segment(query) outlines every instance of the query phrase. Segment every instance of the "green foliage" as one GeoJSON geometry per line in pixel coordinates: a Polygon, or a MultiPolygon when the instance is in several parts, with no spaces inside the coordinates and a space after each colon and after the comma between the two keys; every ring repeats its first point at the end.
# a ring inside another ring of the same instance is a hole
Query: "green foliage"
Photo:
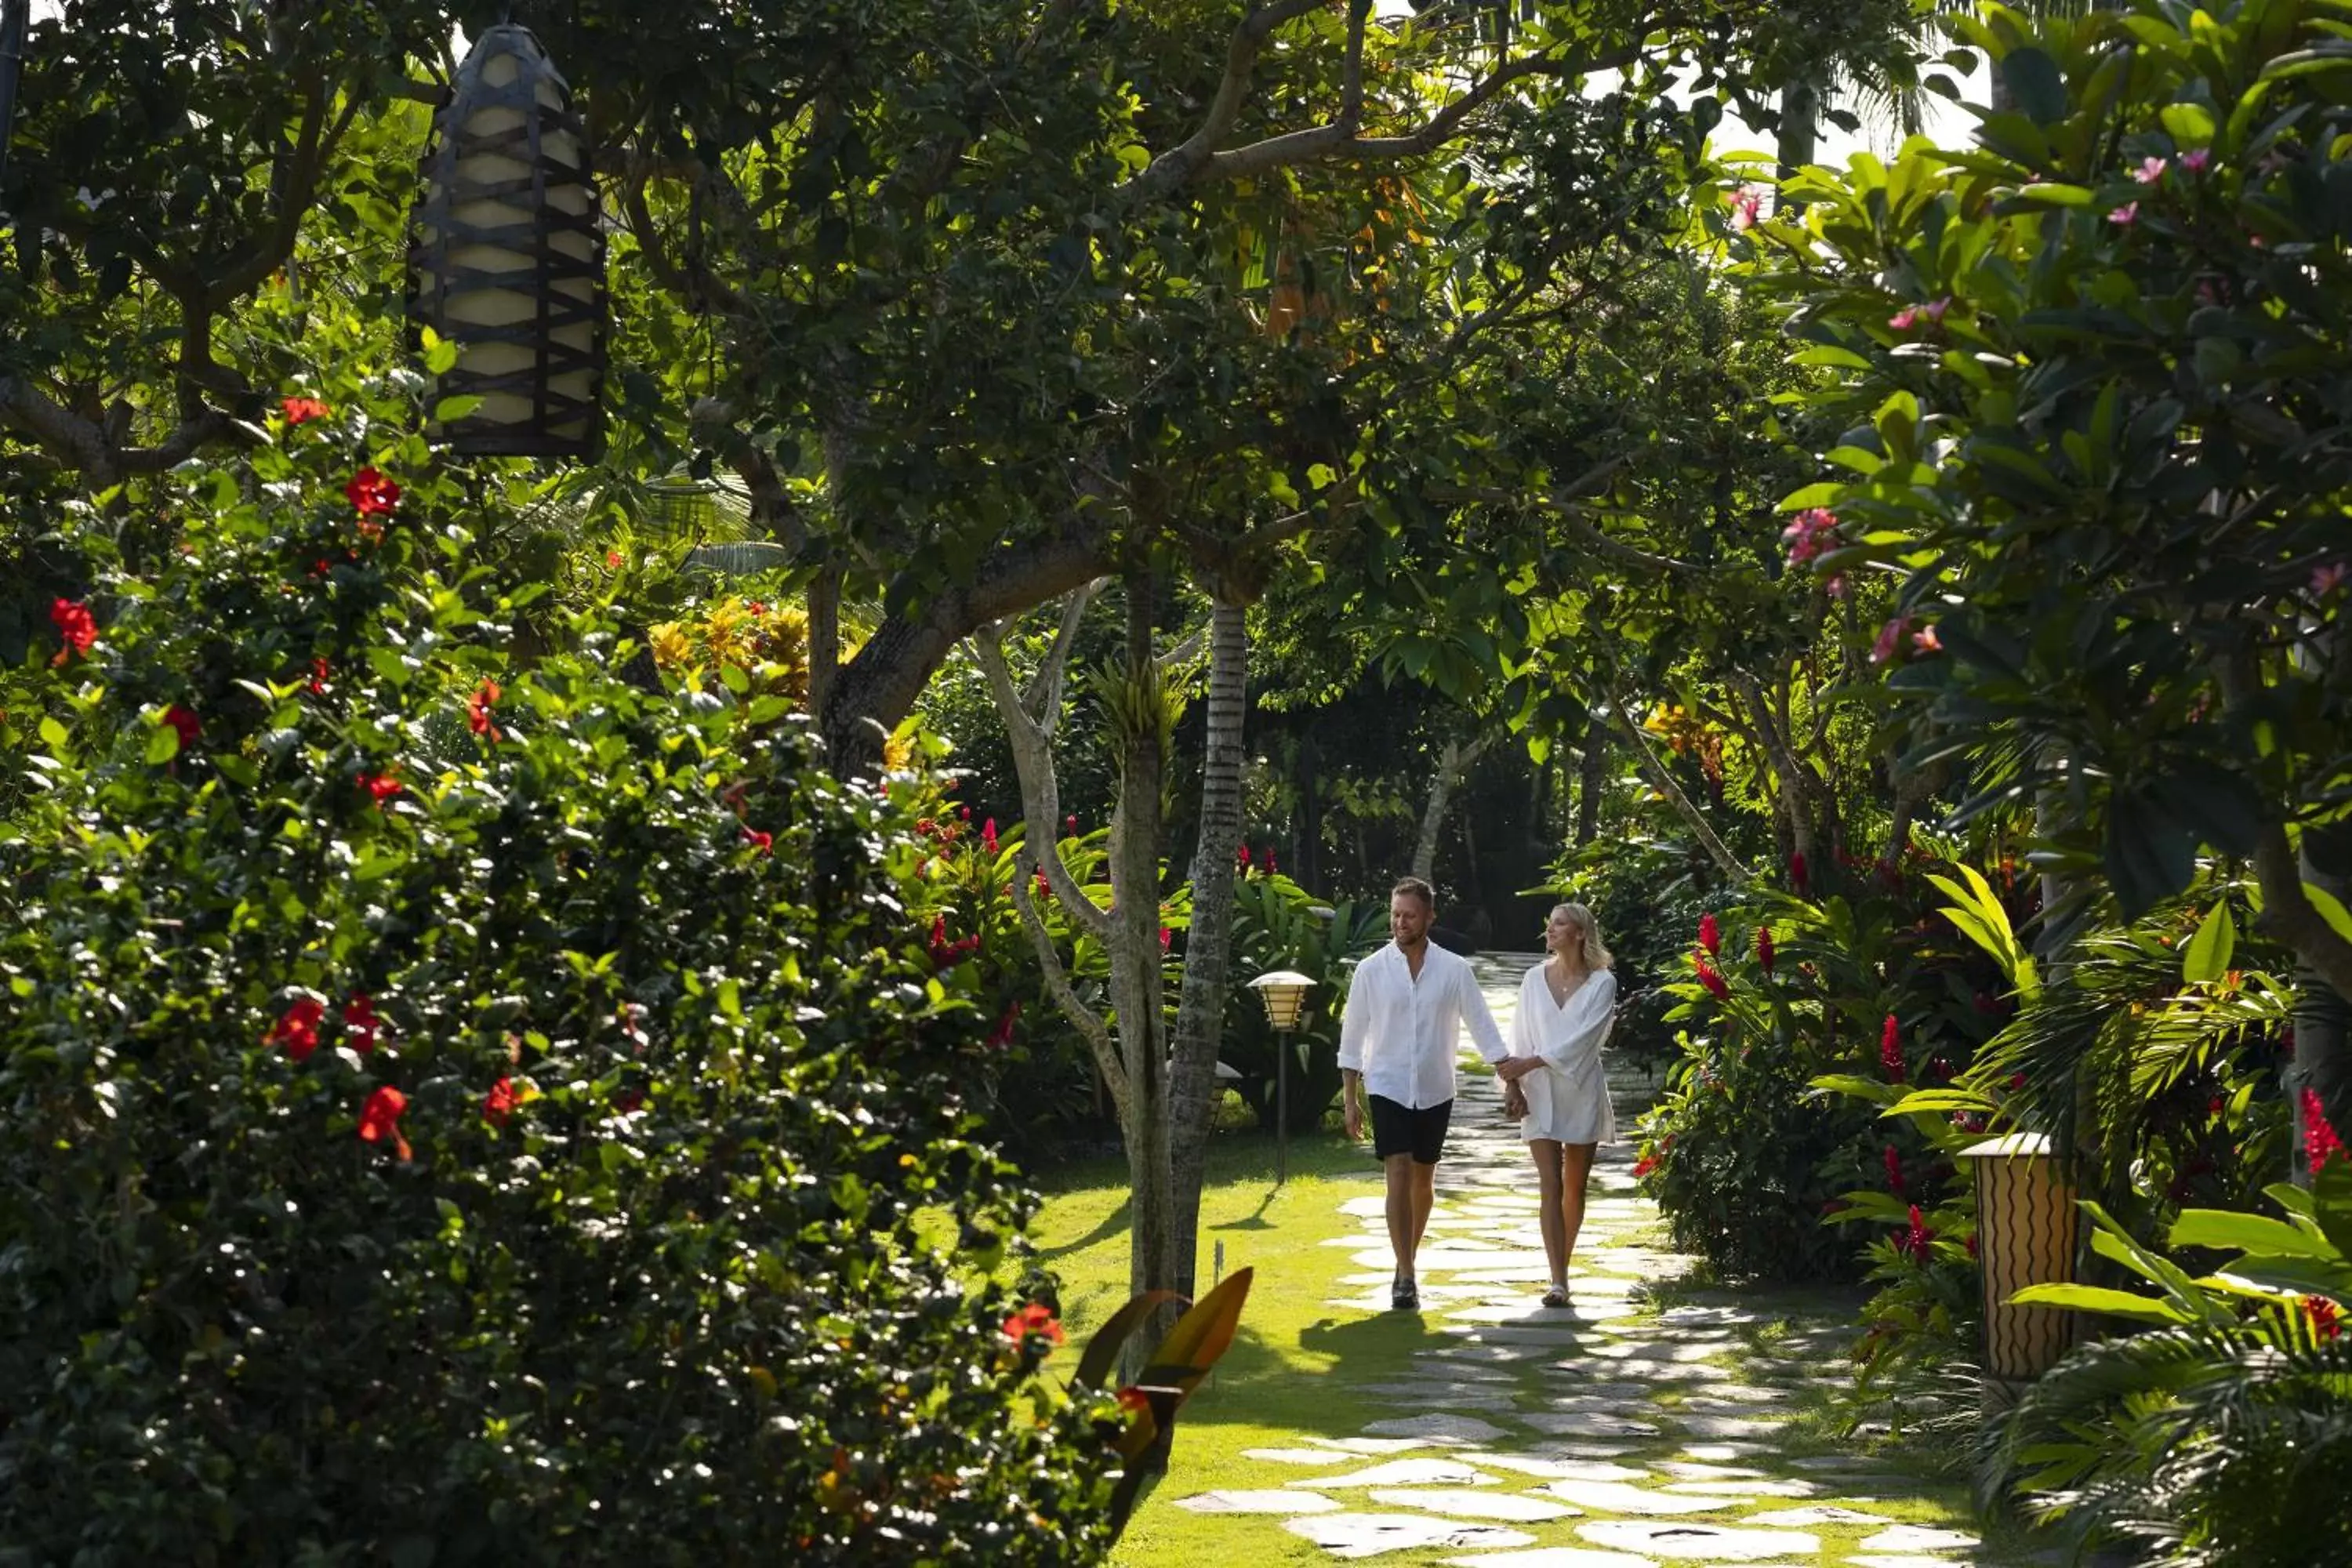
{"type": "MultiPolygon", "coordinates": [[[[53,639],[0,679],[6,745],[34,781],[0,824],[0,1103],[1,1559],[89,1563],[891,1561],[1072,1562],[1100,1550],[1112,1458],[1077,1405],[1043,1390],[990,1270],[1034,1203],[960,1109],[975,1015],[939,983],[894,866],[920,855],[905,795],[835,784],[781,701],[623,679],[637,650],[599,610],[568,619],[559,648],[519,664],[506,629],[538,589],[505,592],[470,561],[475,510],[409,437],[415,412],[380,396],[270,437],[241,466],[182,470],[168,488],[183,545],[142,578],[107,570],[95,595],[96,642],[52,664],[53,639]],[[355,520],[342,483],[364,460],[409,487],[392,515],[355,520]]],[[[106,560],[95,514],[79,542],[106,560]]]]}
{"type": "Polygon", "coordinates": [[[1297,1132],[1316,1126],[1337,1100],[1341,1082],[1337,1056],[1341,1016],[1355,961],[1385,940],[1386,905],[1357,900],[1324,905],[1286,875],[1255,873],[1235,879],[1230,974],[1234,977],[1218,1057],[1243,1076],[1232,1086],[1256,1114],[1261,1126],[1272,1128],[1276,1114],[1276,1055],[1282,1043],[1267,1021],[1263,1002],[1247,983],[1261,973],[1287,969],[1315,980],[1301,1026],[1288,1037],[1293,1056],[1286,1086],[1290,1131],[1297,1132]]]}
{"type": "Polygon", "coordinates": [[[2056,1523],[2077,1542],[2121,1541],[2142,1561],[2223,1567],[2308,1562],[2314,1543],[2352,1540],[2352,1493],[2340,1481],[2352,1461],[2352,1344],[2340,1327],[2352,1299],[2352,1162],[2340,1155],[2323,1167],[2310,1191],[2282,1184],[2269,1189],[2284,1220],[2231,1211],[2189,1209],[2170,1227],[2176,1255],[2209,1249],[2235,1255],[2202,1277],[2140,1245],[2096,1204],[2087,1204],[2096,1250],[2157,1289],[2154,1295],[2063,1284],[2029,1288],[2018,1301],[2154,1322],[2153,1331],[2084,1344],[2035,1384],[1997,1430],[1984,1474],[1989,1489],[2013,1485],[2039,1518],[2056,1523]]]}

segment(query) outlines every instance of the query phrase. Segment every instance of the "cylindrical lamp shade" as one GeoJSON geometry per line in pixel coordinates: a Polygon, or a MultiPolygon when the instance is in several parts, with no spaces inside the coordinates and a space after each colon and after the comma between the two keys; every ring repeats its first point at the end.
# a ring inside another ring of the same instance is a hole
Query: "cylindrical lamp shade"
{"type": "Polygon", "coordinates": [[[1297,972],[1280,971],[1261,975],[1250,983],[1251,987],[1259,991],[1272,1026],[1278,1031],[1286,1032],[1297,1027],[1303,1015],[1307,993],[1317,984],[1311,978],[1297,972]]]}
{"type": "Polygon", "coordinates": [[[2074,1330],[2074,1315],[2056,1309],[2011,1305],[2011,1297],[2027,1286],[2072,1281],[2078,1237],[2074,1184],[2044,1134],[2018,1133],[1974,1144],[1960,1153],[1976,1163],[1979,1247],[1984,1290],[1988,1370],[1994,1377],[2013,1381],[2035,1379],[2055,1363],[2070,1346],[2074,1330]]]}
{"type": "Polygon", "coordinates": [[[428,328],[457,346],[457,363],[439,379],[436,400],[469,395],[481,401],[471,412],[429,427],[428,437],[461,454],[593,458],[600,447],[606,305],[602,216],[584,126],[570,106],[569,89],[529,29],[506,24],[486,30],[459,66],[448,101],[437,111],[425,158],[409,250],[411,328],[428,328]]]}

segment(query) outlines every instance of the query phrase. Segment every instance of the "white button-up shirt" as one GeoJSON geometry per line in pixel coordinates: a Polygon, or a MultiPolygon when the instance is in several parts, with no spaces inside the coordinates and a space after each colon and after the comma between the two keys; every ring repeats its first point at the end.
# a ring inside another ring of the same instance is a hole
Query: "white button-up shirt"
{"type": "Polygon", "coordinates": [[[1344,1008],[1338,1059],[1341,1068],[1360,1073],[1365,1091],[1414,1110],[1449,1102],[1456,1093],[1455,1060],[1462,1026],[1466,1023],[1482,1058],[1501,1061],[1508,1051],[1466,960],[1433,943],[1427,945],[1417,979],[1402,951],[1391,942],[1363,960],[1356,969],[1344,1008]]]}

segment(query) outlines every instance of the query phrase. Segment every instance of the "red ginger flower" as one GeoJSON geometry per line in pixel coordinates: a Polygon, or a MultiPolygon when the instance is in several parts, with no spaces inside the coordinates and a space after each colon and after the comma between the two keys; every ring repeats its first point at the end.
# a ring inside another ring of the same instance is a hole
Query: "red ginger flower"
{"type": "Polygon", "coordinates": [[[64,645],[51,663],[61,667],[73,653],[87,657],[98,636],[94,617],[86,604],[59,597],[53,600],[49,614],[64,645]]]}
{"type": "Polygon", "coordinates": [[[1053,895],[1050,879],[1045,870],[1041,868],[1034,872],[1035,896],[1041,899],[1049,898],[1053,895]]]}
{"type": "Polygon", "coordinates": [[[1078,818],[1073,814],[1066,816],[1065,825],[1066,833],[1072,836],[1077,835],[1078,827],[1078,818]]]}
{"type": "Polygon", "coordinates": [[[1269,878],[1276,875],[1277,868],[1276,851],[1271,847],[1265,852],[1263,873],[1269,878]]]}
{"type": "Polygon", "coordinates": [[[1251,851],[1245,843],[1236,847],[1236,865],[1238,869],[1246,875],[1251,864],[1251,851]]]}
{"type": "Polygon", "coordinates": [[[2326,1298],[2315,1295],[2303,1298],[2302,1306],[2311,1321],[2315,1337],[2320,1340],[2336,1340],[2342,1331],[2339,1310],[2336,1302],[2326,1298]]]}
{"type": "Polygon", "coordinates": [[[1756,939],[1756,953],[1759,965],[1768,976],[1773,973],[1776,961],[1776,952],[1769,928],[1759,925],[1756,939]]]}
{"type": "Polygon", "coordinates": [[[1937,1232],[1925,1226],[1919,1205],[1915,1204],[1908,1206],[1908,1232],[1897,1236],[1895,1241],[1896,1249],[1923,1266],[1928,1259],[1930,1244],[1937,1232]]]}
{"type": "Polygon", "coordinates": [[[1791,889],[1801,896],[1807,894],[1809,888],[1809,873],[1806,857],[1801,852],[1794,852],[1789,857],[1788,868],[1791,889]]]}
{"type": "Polygon", "coordinates": [[[1895,1015],[1888,1014],[1883,1023],[1880,1050],[1882,1065],[1890,1081],[1898,1085],[1906,1079],[1906,1064],[1902,1046],[1900,1024],[1895,1015]]]}
{"type": "Polygon", "coordinates": [[[327,693],[331,669],[330,662],[324,657],[316,657],[311,663],[311,675],[308,684],[311,694],[321,695],[327,693]]]}
{"type": "Polygon", "coordinates": [[[998,1021],[987,1040],[989,1047],[996,1048],[1009,1047],[1013,1041],[1014,1028],[1021,1012],[1020,1004],[1017,1000],[1010,1004],[998,1021]]]}
{"type": "Polygon", "coordinates": [[[166,710],[163,717],[163,722],[173,730],[178,735],[180,748],[184,751],[193,746],[201,731],[201,723],[195,712],[182,705],[174,704],[166,710]]]}
{"type": "Polygon", "coordinates": [[[413,1150],[399,1130],[399,1121],[407,1105],[407,1096],[391,1086],[380,1086],[372,1092],[362,1109],[357,1128],[357,1135],[362,1141],[373,1143],[390,1137],[401,1160],[406,1162],[413,1158],[413,1150]]]}
{"type": "Polygon", "coordinates": [[[319,399],[299,396],[289,396],[281,399],[281,406],[289,427],[297,427],[311,420],[325,417],[331,413],[330,406],[319,399]]]}
{"type": "Polygon", "coordinates": [[[985,853],[992,857],[997,856],[999,849],[997,825],[992,816],[984,821],[982,836],[982,845],[985,853]]]}
{"type": "Polygon", "coordinates": [[[1729,989],[1722,975],[1711,965],[1704,952],[1694,952],[1694,962],[1697,979],[1717,1000],[1728,1000],[1729,989]]]}
{"type": "Polygon", "coordinates": [[[345,493],[351,503],[363,518],[388,516],[394,511],[402,493],[399,486],[373,467],[366,467],[360,469],[347,484],[345,493]]]}
{"type": "Polygon", "coordinates": [[[501,1077],[486,1094],[483,1105],[483,1116],[495,1125],[504,1126],[520,1102],[510,1078],[501,1077]]]}
{"type": "Polygon", "coordinates": [[[2305,1145],[2310,1173],[2315,1177],[2332,1156],[2344,1153],[2346,1147],[2326,1116],[2324,1107],[2316,1092],[2309,1088],[2302,1089],[2301,1101],[2305,1125],[2305,1145]]]}
{"type": "Polygon", "coordinates": [[[500,687],[493,680],[486,679],[467,701],[468,724],[473,734],[488,739],[494,745],[502,740],[502,733],[492,719],[491,710],[503,695],[500,687]]]}
{"type": "Polygon", "coordinates": [[[291,1058],[298,1063],[304,1062],[319,1045],[318,1027],[326,1012],[323,1004],[313,997],[302,995],[290,1004],[265,1037],[264,1045],[284,1044],[291,1058]]]}
{"type": "Polygon", "coordinates": [[[1884,1150],[1884,1163],[1887,1174],[1889,1190],[1897,1194],[1903,1194],[1906,1190],[1901,1158],[1895,1147],[1889,1143],[1884,1150]]]}
{"type": "Polygon", "coordinates": [[[1172,928],[1163,924],[1159,929],[1159,943],[1163,953],[1170,952],[1172,944],[1172,928]]]}
{"type": "Polygon", "coordinates": [[[354,1048],[365,1055],[375,1048],[382,1022],[368,994],[357,993],[346,1003],[341,1012],[342,1021],[352,1033],[354,1048]]]}
{"type": "Polygon", "coordinates": [[[1712,911],[1702,914],[1698,928],[1698,944],[1710,957],[1719,955],[1721,941],[1719,921],[1712,911]]]}
{"type": "Polygon", "coordinates": [[[1051,1309],[1042,1303],[1031,1302],[1003,1321],[1003,1332],[1018,1346],[1025,1349],[1033,1337],[1043,1337],[1051,1346],[1065,1343],[1065,1332],[1051,1309]]]}

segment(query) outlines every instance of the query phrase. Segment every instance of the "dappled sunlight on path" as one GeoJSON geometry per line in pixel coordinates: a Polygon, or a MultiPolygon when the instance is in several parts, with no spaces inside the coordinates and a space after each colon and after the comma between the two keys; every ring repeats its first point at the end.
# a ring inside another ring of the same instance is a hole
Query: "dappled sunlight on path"
{"type": "MultiPolygon", "coordinates": [[[[1417,1335],[1381,1334],[1346,1357],[1351,1394],[1394,1408],[1353,1431],[1244,1453],[1261,1476],[1253,1484],[1174,1497],[1175,1506],[1199,1513],[1264,1516],[1265,1558],[1288,1557],[1304,1539],[1336,1558],[1517,1568],[1664,1568],[1675,1563],[1850,1563],[1854,1568],[1927,1568],[1998,1561],[1955,1514],[1952,1489],[1892,1473],[1835,1434],[1824,1406],[1843,1382],[1851,1324],[1822,1310],[1793,1314],[1676,1284],[1693,1261],[1650,1246],[1657,1212],[1636,1192],[1627,1144],[1601,1148],[1565,1310],[1539,1306],[1546,1269],[1528,1159],[1491,1075],[1465,1073],[1419,1268],[1423,1305],[1417,1335]]],[[[1391,1268],[1381,1197],[1374,1191],[1339,1203],[1355,1229],[1323,1244],[1352,1249],[1331,1325],[1309,1332],[1307,1342],[1352,1340],[1386,1309],[1391,1268]]],[[[1480,980],[1506,1029],[1528,957],[1479,960],[1480,980]]],[[[1620,1126],[1633,1121],[1621,1081],[1620,1126]]]]}

